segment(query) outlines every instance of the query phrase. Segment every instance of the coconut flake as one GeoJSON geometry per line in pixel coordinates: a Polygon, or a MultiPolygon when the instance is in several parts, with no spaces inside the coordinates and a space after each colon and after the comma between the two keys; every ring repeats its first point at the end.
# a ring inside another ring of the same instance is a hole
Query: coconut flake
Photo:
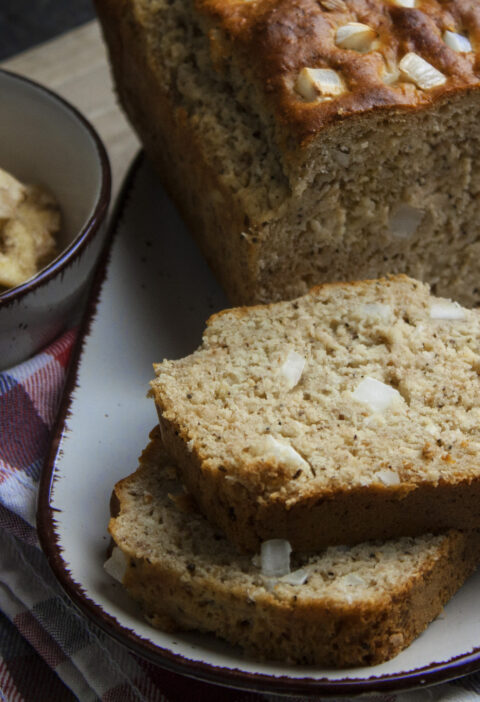
{"type": "Polygon", "coordinates": [[[424,216],[424,211],[407,203],[401,203],[395,210],[390,217],[389,228],[392,235],[401,239],[408,239],[416,232],[424,216]]]}
{"type": "Polygon", "coordinates": [[[289,541],[282,539],[271,539],[262,543],[260,555],[261,563],[261,571],[264,576],[269,577],[280,577],[290,573],[290,556],[292,549],[289,541]]]}
{"type": "Polygon", "coordinates": [[[415,8],[416,6],[416,0],[392,0],[393,4],[400,7],[411,8],[415,8]]]}
{"type": "Polygon", "coordinates": [[[265,440],[265,449],[268,454],[272,455],[276,458],[283,464],[289,467],[296,469],[300,468],[308,470],[310,469],[308,462],[290,445],[283,442],[279,441],[269,434],[265,440]]]}
{"type": "Polygon", "coordinates": [[[280,578],[279,582],[284,583],[291,585],[303,585],[309,577],[310,573],[306,568],[300,568],[285,575],[280,578]]]}
{"type": "Polygon", "coordinates": [[[352,573],[348,573],[340,578],[340,584],[349,587],[353,587],[364,586],[367,584],[364,578],[354,572],[350,572],[352,573]]]}
{"type": "Polygon", "coordinates": [[[376,38],[376,31],[366,24],[356,22],[350,22],[337,28],[335,40],[336,44],[341,48],[359,51],[367,51],[370,49],[372,41],[376,38]]]}
{"type": "Polygon", "coordinates": [[[320,0],[320,4],[326,9],[332,11],[337,11],[344,12],[348,10],[345,4],[344,0],[320,0]]]}
{"type": "Polygon", "coordinates": [[[453,320],[464,320],[466,317],[466,310],[456,302],[447,302],[445,303],[437,303],[432,305],[430,309],[430,319],[453,320]]]}
{"type": "Polygon", "coordinates": [[[383,412],[390,407],[393,402],[401,398],[400,393],[394,388],[376,379],[367,376],[361,382],[352,394],[353,398],[368,405],[373,412],[383,412]]]}
{"type": "Polygon", "coordinates": [[[400,479],[398,473],[392,470],[387,469],[383,469],[378,471],[374,474],[374,477],[378,478],[383,484],[387,486],[391,486],[400,484],[400,479]]]}
{"type": "Polygon", "coordinates": [[[362,314],[366,317],[372,319],[379,319],[385,321],[391,317],[392,311],[391,307],[387,304],[379,303],[373,302],[375,303],[363,303],[361,307],[362,314]]]}
{"type": "Polygon", "coordinates": [[[463,53],[467,53],[472,51],[472,46],[468,38],[461,34],[453,32],[446,30],[443,36],[444,41],[448,47],[457,52],[463,53]]]}
{"type": "Polygon", "coordinates": [[[127,569],[127,559],[121,549],[114,545],[111,555],[104,564],[104,568],[107,573],[116,580],[122,583],[127,569]]]}
{"type": "Polygon", "coordinates": [[[400,69],[404,75],[415,83],[420,88],[426,90],[442,85],[447,81],[446,76],[417,54],[413,52],[408,52],[401,60],[399,64],[400,69]]]}
{"type": "Polygon", "coordinates": [[[322,68],[317,69],[304,67],[298,75],[295,84],[295,89],[302,97],[308,101],[314,101],[320,98],[329,98],[340,95],[345,92],[345,86],[339,74],[332,69],[322,68]]]}
{"type": "Polygon", "coordinates": [[[279,370],[281,374],[286,381],[289,390],[296,386],[300,380],[306,363],[306,358],[294,351],[290,350],[285,361],[279,370]]]}

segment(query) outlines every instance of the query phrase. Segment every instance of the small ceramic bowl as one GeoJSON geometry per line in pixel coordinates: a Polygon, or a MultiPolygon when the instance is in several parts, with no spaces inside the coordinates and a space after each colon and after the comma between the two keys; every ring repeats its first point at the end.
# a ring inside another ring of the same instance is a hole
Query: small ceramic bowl
{"type": "Polygon", "coordinates": [[[110,197],[111,178],[109,162],[104,146],[93,128],[79,112],[61,98],[42,86],[20,76],[0,70],[0,167],[24,183],[43,185],[54,195],[60,206],[62,218],[61,230],[57,238],[59,255],[36,275],[19,285],[0,294],[0,369],[6,369],[28,358],[56,337],[74,318],[89,283],[105,238],[106,220],[110,197]]]}

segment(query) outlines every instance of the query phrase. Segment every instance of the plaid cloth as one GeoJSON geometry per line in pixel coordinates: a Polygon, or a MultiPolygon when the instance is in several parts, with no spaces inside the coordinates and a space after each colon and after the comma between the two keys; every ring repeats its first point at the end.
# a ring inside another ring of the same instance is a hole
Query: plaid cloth
{"type": "MultiPolygon", "coordinates": [[[[179,676],[145,661],[118,644],[79,613],[57,584],[39,547],[35,526],[37,486],[63,386],[69,358],[75,338],[75,331],[69,331],[44,351],[27,362],[0,374],[0,700],[20,702],[69,702],[77,699],[81,701],[127,702],[141,700],[156,702],[269,702],[286,698],[225,689],[179,676]]],[[[376,702],[425,702],[434,700],[468,702],[480,700],[480,675],[474,675],[456,682],[401,695],[387,694],[375,697],[376,702]]]]}

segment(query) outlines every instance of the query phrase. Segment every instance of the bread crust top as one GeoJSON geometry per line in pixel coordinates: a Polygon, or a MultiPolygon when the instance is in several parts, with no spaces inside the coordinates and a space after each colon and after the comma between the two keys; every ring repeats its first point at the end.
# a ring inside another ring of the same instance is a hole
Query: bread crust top
{"type": "Polygon", "coordinates": [[[228,63],[233,55],[240,59],[243,73],[253,81],[289,136],[297,136],[302,141],[309,141],[320,129],[349,117],[382,110],[417,110],[436,103],[442,99],[478,87],[480,82],[480,6],[476,0],[322,0],[196,0],[197,11],[206,21],[213,61],[221,70],[222,62],[228,63]],[[306,90],[311,92],[309,99],[299,88],[298,77],[303,69],[332,69],[339,77],[341,92],[335,95],[324,94],[306,77],[306,90]],[[399,67],[403,57],[411,53],[415,54],[439,72],[438,84],[426,89],[421,87],[399,67]],[[364,25],[372,31],[354,48],[349,48],[358,41],[338,35],[339,28],[351,27],[353,23],[364,25]],[[455,50],[445,41],[445,31],[469,38],[471,51],[455,50]],[[402,3],[415,3],[415,7],[404,7],[402,3]]]}

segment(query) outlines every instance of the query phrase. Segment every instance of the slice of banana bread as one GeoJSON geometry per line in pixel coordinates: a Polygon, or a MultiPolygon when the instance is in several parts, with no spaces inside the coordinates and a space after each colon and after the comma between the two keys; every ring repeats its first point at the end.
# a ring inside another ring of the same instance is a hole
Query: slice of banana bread
{"type": "Polygon", "coordinates": [[[298,300],[224,311],[210,318],[200,348],[185,359],[157,363],[150,391],[157,408],[166,448],[181,468],[182,478],[206,517],[223,529],[230,539],[244,549],[255,551],[261,541],[276,537],[288,539],[296,549],[311,550],[327,545],[418,534],[450,528],[476,528],[480,526],[480,313],[431,295],[425,285],[401,275],[387,279],[320,286],[298,300]]]}
{"type": "Polygon", "coordinates": [[[240,646],[257,659],[273,659],[302,664],[321,664],[340,667],[376,664],[393,657],[409,644],[441,611],[443,606],[473,570],[480,556],[480,537],[478,532],[464,533],[452,531],[442,535],[400,539],[383,543],[368,543],[349,548],[331,547],[316,555],[292,553],[290,574],[268,578],[250,556],[242,555],[198,513],[188,508],[180,484],[157,431],[142,456],[140,470],[116,485],[112,498],[112,515],[108,528],[118,549],[106,568],[115,572],[133,598],[140,602],[147,619],[156,627],[167,630],[190,629],[214,633],[232,643],[240,646]]]}
{"type": "Polygon", "coordinates": [[[170,192],[234,305],[294,298],[320,282],[374,277],[404,271],[431,284],[436,292],[470,305],[480,302],[477,261],[480,255],[480,129],[480,5],[475,0],[95,0],[112,62],[119,98],[170,192]]]}

